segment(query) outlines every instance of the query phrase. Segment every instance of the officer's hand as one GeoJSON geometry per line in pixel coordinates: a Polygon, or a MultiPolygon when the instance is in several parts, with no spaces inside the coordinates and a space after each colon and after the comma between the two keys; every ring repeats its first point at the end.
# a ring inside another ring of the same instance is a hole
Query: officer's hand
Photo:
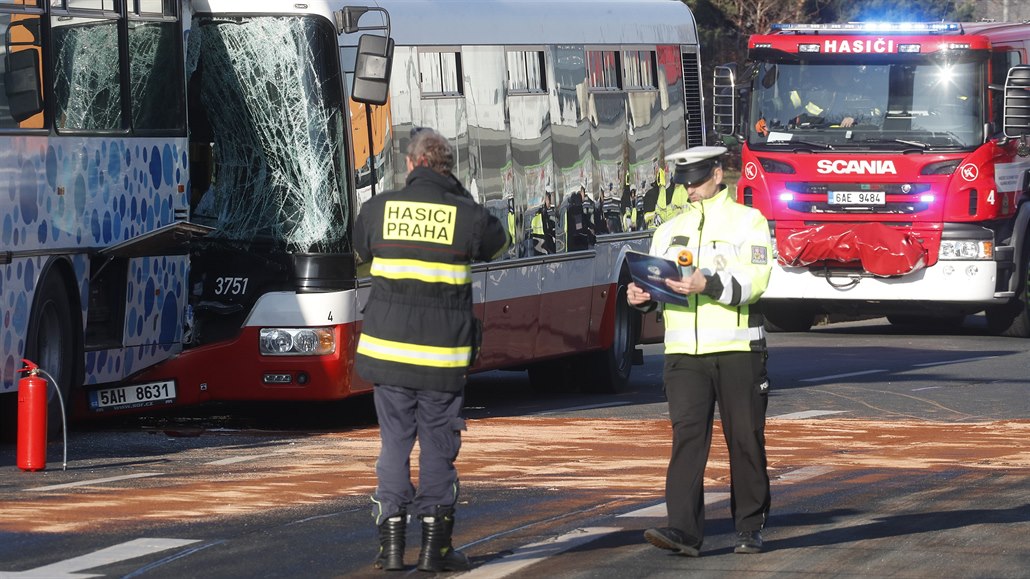
{"type": "Polygon", "coordinates": [[[651,300],[651,297],[649,293],[645,291],[636,284],[632,282],[627,286],[627,300],[630,305],[641,305],[651,300]]]}
{"type": "Polygon", "coordinates": [[[841,128],[842,127],[850,127],[854,126],[855,122],[854,118],[852,117],[844,117],[840,123],[841,128]]]}
{"type": "Polygon", "coordinates": [[[704,275],[699,269],[695,269],[690,276],[679,280],[667,279],[665,281],[666,285],[674,292],[686,295],[690,295],[703,292],[706,286],[707,281],[704,275]]]}

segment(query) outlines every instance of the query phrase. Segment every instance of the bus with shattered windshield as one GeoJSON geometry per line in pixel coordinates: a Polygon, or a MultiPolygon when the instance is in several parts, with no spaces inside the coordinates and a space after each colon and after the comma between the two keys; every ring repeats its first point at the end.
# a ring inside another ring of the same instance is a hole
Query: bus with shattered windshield
{"type": "Polygon", "coordinates": [[[485,330],[474,370],[527,369],[535,387],[559,387],[573,379],[594,391],[614,391],[627,381],[640,342],[660,340],[662,330],[655,313],[646,318],[626,306],[626,250],[648,250],[651,231],[603,229],[588,211],[569,211],[572,202],[601,212],[604,196],[623,196],[625,183],[649,187],[666,154],[704,143],[697,32],[688,6],[669,0],[604,1],[601,14],[588,2],[390,1],[348,6],[341,2],[193,1],[186,51],[190,223],[207,234],[191,239],[183,347],[176,356],[85,399],[85,413],[127,412],[139,407],[122,395],[138,384],[170,383],[175,395],[162,401],[177,405],[216,401],[307,401],[340,399],[372,389],[351,371],[370,279],[367,268],[356,265],[349,236],[362,201],[405,184],[404,152],[413,128],[430,125],[448,137],[456,148],[457,176],[475,198],[506,222],[515,242],[505,259],[472,266],[474,303],[485,330]],[[361,37],[378,37],[381,54],[370,55],[388,79],[380,104],[351,97],[367,71],[355,71],[361,37]],[[549,220],[544,244],[534,216],[549,220]]]}
{"type": "MultiPolygon", "coordinates": [[[[164,0],[5,0],[0,1],[0,175],[0,425],[6,438],[13,435],[17,402],[17,385],[24,358],[37,363],[54,381],[66,400],[72,389],[118,382],[181,351],[188,261],[183,242],[201,229],[189,224],[186,104],[182,15],[177,2],[164,0]]],[[[171,382],[138,383],[124,395],[137,401],[174,395],[171,382]]],[[[50,425],[60,428],[59,404],[51,388],[50,425]]]]}

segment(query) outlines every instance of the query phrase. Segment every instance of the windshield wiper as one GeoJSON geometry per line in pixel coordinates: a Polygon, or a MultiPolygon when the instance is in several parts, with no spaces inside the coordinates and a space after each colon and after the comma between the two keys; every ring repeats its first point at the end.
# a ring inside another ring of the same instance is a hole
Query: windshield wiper
{"type": "Polygon", "coordinates": [[[801,149],[807,148],[811,149],[832,150],[836,150],[833,146],[827,143],[820,143],[803,140],[792,139],[788,141],[777,141],[764,143],[765,145],[774,146],[784,145],[793,146],[795,152],[801,149]],[[796,146],[801,144],[801,147],[796,146]]]}
{"type": "Polygon", "coordinates": [[[895,138],[882,139],[880,138],[867,138],[862,141],[864,143],[877,143],[881,144],[892,143],[896,143],[920,150],[921,151],[925,151],[931,148],[930,144],[917,141],[895,138]]]}
{"type": "Polygon", "coordinates": [[[918,148],[922,150],[926,150],[932,146],[923,142],[901,139],[894,139],[891,141],[909,146],[918,148]]]}

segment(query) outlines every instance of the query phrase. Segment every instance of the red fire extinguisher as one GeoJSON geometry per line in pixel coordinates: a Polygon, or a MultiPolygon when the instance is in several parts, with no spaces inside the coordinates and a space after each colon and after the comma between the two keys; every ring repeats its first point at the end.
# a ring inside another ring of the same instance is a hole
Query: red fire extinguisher
{"type": "Polygon", "coordinates": [[[47,422],[47,382],[39,375],[40,369],[32,362],[24,358],[25,367],[19,371],[28,374],[19,380],[18,397],[17,467],[26,471],[38,471],[46,468],[47,422]]]}

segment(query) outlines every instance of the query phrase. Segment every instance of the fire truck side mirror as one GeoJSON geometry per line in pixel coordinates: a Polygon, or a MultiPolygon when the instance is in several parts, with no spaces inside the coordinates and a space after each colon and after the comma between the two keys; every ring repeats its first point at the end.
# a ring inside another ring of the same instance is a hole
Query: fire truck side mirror
{"type": "Polygon", "coordinates": [[[1007,76],[1004,89],[1003,124],[1005,137],[1014,138],[1030,135],[1030,65],[1017,65],[1010,69],[1007,76]]]}
{"type": "Polygon", "coordinates": [[[736,64],[732,63],[715,67],[713,83],[713,127],[716,134],[723,137],[732,137],[736,135],[739,122],[738,103],[737,68],[736,64]]]}

